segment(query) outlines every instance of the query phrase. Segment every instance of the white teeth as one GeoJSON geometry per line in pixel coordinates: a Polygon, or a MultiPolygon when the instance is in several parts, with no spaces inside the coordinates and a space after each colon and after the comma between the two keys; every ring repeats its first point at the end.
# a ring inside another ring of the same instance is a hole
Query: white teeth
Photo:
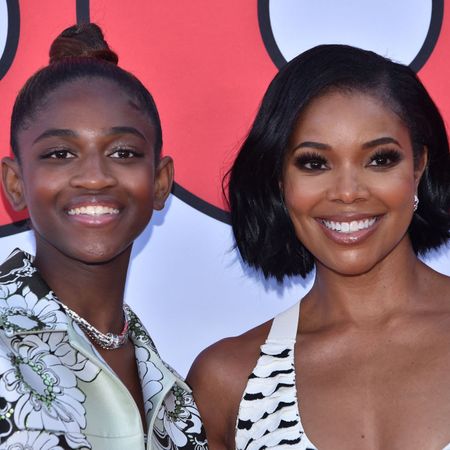
{"type": "Polygon", "coordinates": [[[366,229],[372,226],[376,222],[376,218],[367,219],[358,221],[344,222],[336,222],[332,221],[322,220],[322,222],[327,228],[331,230],[336,231],[343,233],[351,233],[366,229]]]}
{"type": "Polygon", "coordinates": [[[100,205],[90,205],[88,206],[82,206],[77,208],[73,208],[67,211],[69,215],[81,215],[98,216],[108,214],[118,214],[119,210],[118,209],[100,205]]]}

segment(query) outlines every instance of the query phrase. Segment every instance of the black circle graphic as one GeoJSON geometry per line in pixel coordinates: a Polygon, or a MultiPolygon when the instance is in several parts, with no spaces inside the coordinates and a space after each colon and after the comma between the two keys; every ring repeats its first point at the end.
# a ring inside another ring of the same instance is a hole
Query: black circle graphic
{"type": "MultiPolygon", "coordinates": [[[[444,0],[432,0],[432,7],[430,25],[425,39],[421,48],[414,59],[409,65],[417,73],[424,65],[432,53],[438,39],[442,27],[444,12],[444,0]]],[[[275,65],[279,68],[283,67],[287,62],[277,45],[273,32],[270,20],[269,7],[269,0],[258,0],[258,19],[262,38],[268,53],[275,65]]]]}
{"type": "Polygon", "coordinates": [[[2,79],[9,69],[14,59],[17,49],[19,40],[20,28],[20,13],[18,0],[7,0],[6,2],[8,14],[8,29],[5,47],[3,54],[0,60],[0,79],[2,79]]]}

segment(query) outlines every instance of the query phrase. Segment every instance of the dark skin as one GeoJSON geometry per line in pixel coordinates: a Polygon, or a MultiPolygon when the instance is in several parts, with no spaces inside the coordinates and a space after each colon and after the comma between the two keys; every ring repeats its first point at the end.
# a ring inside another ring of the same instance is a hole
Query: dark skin
{"type": "MultiPolygon", "coordinates": [[[[102,332],[120,333],[123,327],[123,300],[126,277],[133,241],[143,231],[155,209],[162,209],[170,190],[173,177],[173,166],[170,157],[163,157],[155,164],[153,125],[148,117],[120,87],[111,81],[99,79],[83,79],[59,87],[49,95],[45,104],[35,115],[29,126],[20,131],[18,138],[21,162],[6,157],[2,162],[4,189],[13,207],[19,211],[27,206],[36,240],[36,253],[35,264],[42,276],[61,301],[102,332]]],[[[146,430],[143,396],[132,342],[128,341],[122,348],[111,350],[97,349],[128,390],[135,402],[146,430]]]]}
{"type": "MultiPolygon", "coordinates": [[[[440,450],[450,442],[449,424],[450,419],[450,279],[424,265],[414,254],[407,230],[412,214],[413,196],[426,163],[426,150],[419,162],[415,163],[408,131],[396,115],[372,97],[362,94],[329,93],[315,100],[305,109],[292,136],[291,150],[286,159],[281,186],[286,205],[298,237],[315,257],[316,277],[313,287],[302,301],[295,351],[296,382],[299,407],[306,436],[321,450],[440,450]],[[336,231],[336,225],[353,221],[369,221],[354,233],[343,234],[336,231]]],[[[266,323],[240,336],[223,340],[204,351],[195,362],[188,377],[207,432],[211,450],[235,449],[235,425],[242,394],[259,355],[259,347],[265,342],[271,323],[266,323]]]]}
{"type": "MultiPolygon", "coordinates": [[[[59,299],[64,299],[64,303],[101,331],[106,332],[120,333],[123,329],[122,310],[124,289],[131,248],[126,249],[123,253],[106,264],[87,265],[80,262],[74,264],[65,258],[61,260],[51,246],[45,246],[45,251],[37,252],[35,263],[41,274],[55,293],[59,299]],[[58,270],[55,275],[54,261],[59,261],[58,270]],[[94,303],[97,309],[91,308],[94,303]],[[61,274],[69,276],[61,278],[61,274]],[[117,276],[111,277],[112,272],[117,276]]],[[[122,381],[132,396],[139,410],[144,429],[146,429],[146,422],[142,392],[135,356],[134,345],[128,340],[124,346],[114,350],[106,350],[94,344],[96,348],[109,366],[122,381]]]]}

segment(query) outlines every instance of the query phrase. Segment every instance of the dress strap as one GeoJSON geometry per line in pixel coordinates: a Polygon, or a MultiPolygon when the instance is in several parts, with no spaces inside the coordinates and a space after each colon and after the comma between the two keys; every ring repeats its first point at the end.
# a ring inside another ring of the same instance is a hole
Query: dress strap
{"type": "Polygon", "coordinates": [[[300,300],[291,307],[285,311],[277,315],[273,320],[271,328],[266,342],[268,343],[271,342],[290,341],[295,343],[297,333],[300,309],[300,300]]]}

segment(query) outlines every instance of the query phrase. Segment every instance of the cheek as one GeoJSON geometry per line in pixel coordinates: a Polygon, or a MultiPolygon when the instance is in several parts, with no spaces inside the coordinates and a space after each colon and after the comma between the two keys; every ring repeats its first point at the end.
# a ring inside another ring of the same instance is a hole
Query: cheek
{"type": "Polygon", "coordinates": [[[283,185],[283,193],[285,204],[291,216],[297,214],[306,213],[315,205],[323,199],[326,194],[323,182],[319,181],[319,177],[304,177],[286,176],[283,185]]]}
{"type": "Polygon", "coordinates": [[[139,204],[139,207],[144,208],[150,208],[153,202],[154,184],[153,175],[147,171],[141,171],[130,176],[128,175],[126,190],[128,193],[129,197],[139,204]]]}
{"type": "Polygon", "coordinates": [[[62,188],[63,181],[59,177],[49,176],[49,173],[41,174],[37,171],[31,175],[29,174],[24,176],[25,181],[24,186],[24,195],[27,207],[30,212],[41,208],[45,204],[55,200],[62,188]]]}
{"type": "Polygon", "coordinates": [[[410,208],[415,189],[415,185],[414,178],[409,174],[396,173],[389,177],[384,178],[383,182],[378,181],[378,183],[374,183],[371,190],[373,195],[379,199],[388,207],[394,209],[410,208]]]}

